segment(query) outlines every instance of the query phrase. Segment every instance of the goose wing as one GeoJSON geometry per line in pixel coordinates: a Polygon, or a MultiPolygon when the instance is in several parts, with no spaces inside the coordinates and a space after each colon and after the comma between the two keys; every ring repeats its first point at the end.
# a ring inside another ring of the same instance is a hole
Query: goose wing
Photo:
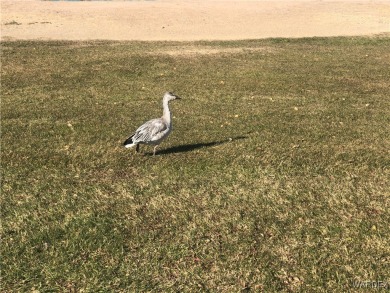
{"type": "Polygon", "coordinates": [[[148,121],[142,125],[137,129],[132,137],[134,142],[150,142],[156,140],[161,137],[162,134],[168,129],[168,125],[165,123],[163,119],[159,118],[157,119],[153,119],[148,121]]]}

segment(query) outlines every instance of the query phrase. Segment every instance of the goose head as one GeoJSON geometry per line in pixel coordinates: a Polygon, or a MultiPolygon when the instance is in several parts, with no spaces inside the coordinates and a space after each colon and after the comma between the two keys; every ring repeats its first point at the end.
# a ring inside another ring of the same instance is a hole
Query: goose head
{"type": "Polygon", "coordinates": [[[166,92],[164,95],[163,99],[165,100],[163,101],[169,101],[177,99],[181,99],[180,97],[171,92],[166,92]]]}

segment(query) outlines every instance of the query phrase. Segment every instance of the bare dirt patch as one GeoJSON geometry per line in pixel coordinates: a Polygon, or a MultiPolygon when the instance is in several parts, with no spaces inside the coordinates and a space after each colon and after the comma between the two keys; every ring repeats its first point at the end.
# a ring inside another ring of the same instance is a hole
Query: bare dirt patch
{"type": "Polygon", "coordinates": [[[25,39],[56,40],[172,40],[178,41],[255,39],[273,37],[293,37],[371,35],[390,31],[390,3],[384,0],[380,1],[345,0],[335,1],[326,0],[320,1],[299,0],[239,1],[230,0],[194,1],[162,0],[152,1],[73,1],[1,0],[1,40],[25,39]]]}

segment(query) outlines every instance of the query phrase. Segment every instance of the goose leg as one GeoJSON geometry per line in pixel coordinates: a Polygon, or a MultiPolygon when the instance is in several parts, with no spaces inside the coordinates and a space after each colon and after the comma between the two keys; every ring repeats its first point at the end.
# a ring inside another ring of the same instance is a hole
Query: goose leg
{"type": "Polygon", "coordinates": [[[153,150],[153,156],[155,156],[156,150],[158,146],[159,145],[156,145],[153,150]]]}
{"type": "Polygon", "coordinates": [[[136,152],[139,152],[140,146],[139,148],[139,144],[137,144],[136,147],[136,152]]]}

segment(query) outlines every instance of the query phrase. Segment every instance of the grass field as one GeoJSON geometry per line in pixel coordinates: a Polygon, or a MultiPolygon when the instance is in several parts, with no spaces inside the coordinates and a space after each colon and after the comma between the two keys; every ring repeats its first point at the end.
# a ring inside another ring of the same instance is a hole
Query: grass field
{"type": "Polygon", "coordinates": [[[173,42],[2,42],[1,115],[2,202],[1,287],[2,292],[133,292],[137,291],[186,292],[206,291],[215,292],[263,291],[268,292],[344,292],[356,290],[357,282],[372,281],[390,282],[390,152],[390,36],[368,38],[273,39],[252,41],[177,43],[173,42]],[[141,154],[123,148],[122,141],[145,120],[161,116],[161,96],[169,90],[181,96],[183,100],[171,102],[175,129],[153,158],[151,147],[141,147],[141,154]]]}

